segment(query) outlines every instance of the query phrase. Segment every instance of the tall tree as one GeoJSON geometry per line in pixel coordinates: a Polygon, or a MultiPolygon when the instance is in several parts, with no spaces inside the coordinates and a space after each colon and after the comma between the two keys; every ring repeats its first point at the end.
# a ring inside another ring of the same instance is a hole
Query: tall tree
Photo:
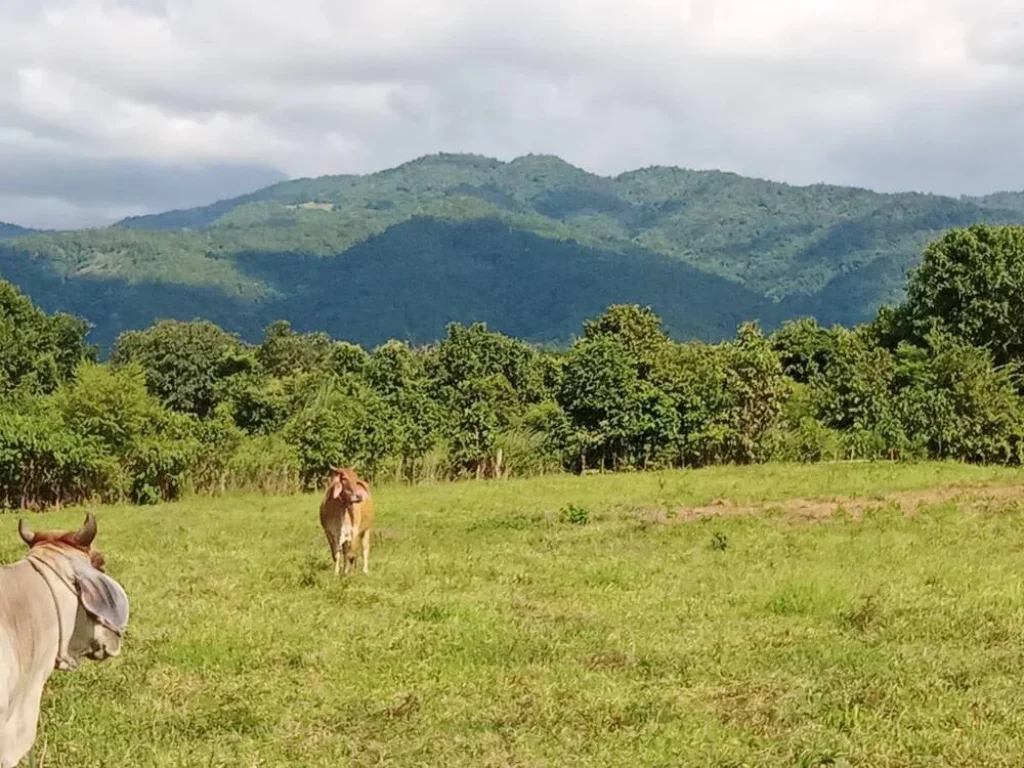
{"type": "Polygon", "coordinates": [[[147,388],[168,408],[203,418],[209,415],[216,403],[217,382],[227,377],[252,369],[253,361],[245,346],[235,335],[227,333],[211,322],[164,320],[143,331],[128,331],[116,340],[112,356],[115,368],[136,362],[145,372],[147,388]]]}
{"type": "Polygon", "coordinates": [[[14,286],[0,279],[0,395],[23,386],[34,392],[51,392],[62,382],[71,378],[76,367],[83,362],[96,360],[96,348],[86,343],[88,324],[82,319],[64,314],[48,315],[38,308],[14,286]]]}
{"type": "Polygon", "coordinates": [[[898,327],[901,323],[914,342],[922,343],[927,333],[934,329],[988,350],[997,365],[1012,360],[1024,360],[1024,227],[975,225],[962,229],[952,229],[925,248],[921,264],[910,276],[907,287],[907,298],[896,319],[887,315],[887,325],[898,327]]]}

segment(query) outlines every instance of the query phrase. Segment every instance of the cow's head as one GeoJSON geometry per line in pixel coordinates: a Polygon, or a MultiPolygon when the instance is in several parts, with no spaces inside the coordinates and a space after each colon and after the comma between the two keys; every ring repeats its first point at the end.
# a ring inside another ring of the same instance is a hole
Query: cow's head
{"type": "Polygon", "coordinates": [[[366,501],[367,495],[363,482],[359,479],[354,469],[350,467],[339,468],[331,467],[330,492],[332,498],[339,500],[346,504],[354,504],[366,501]]]}
{"type": "MultiPolygon", "coordinates": [[[[127,625],[129,610],[129,601],[124,589],[113,579],[105,573],[105,560],[102,554],[91,546],[98,530],[93,513],[88,513],[82,527],[75,531],[42,531],[33,533],[23,519],[18,521],[19,534],[31,551],[39,548],[59,551],[70,568],[66,576],[70,581],[69,585],[78,595],[78,609],[67,652],[73,660],[83,656],[98,661],[119,655],[122,635],[127,625]]],[[[59,568],[61,573],[67,572],[67,568],[59,568]]]]}

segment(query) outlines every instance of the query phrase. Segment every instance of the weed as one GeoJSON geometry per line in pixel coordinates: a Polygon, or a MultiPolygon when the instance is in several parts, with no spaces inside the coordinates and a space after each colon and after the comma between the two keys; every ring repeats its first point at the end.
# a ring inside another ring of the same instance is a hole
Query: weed
{"type": "Polygon", "coordinates": [[[581,506],[573,504],[570,504],[560,509],[559,518],[561,522],[576,525],[586,525],[590,520],[590,514],[588,510],[581,506]]]}

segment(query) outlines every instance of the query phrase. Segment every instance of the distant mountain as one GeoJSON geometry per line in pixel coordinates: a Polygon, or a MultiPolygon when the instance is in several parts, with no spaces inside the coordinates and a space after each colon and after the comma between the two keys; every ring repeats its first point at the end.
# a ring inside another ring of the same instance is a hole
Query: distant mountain
{"type": "Polygon", "coordinates": [[[880,302],[900,300],[906,271],[917,262],[922,246],[948,228],[977,222],[1024,223],[1024,192],[957,198],[914,193],[888,194],[829,185],[795,186],[719,172],[652,167],[612,177],[597,176],[550,156],[527,155],[507,163],[481,156],[444,154],[425,157],[376,174],[297,179],[205,207],[126,219],[107,229],[29,235],[0,244],[0,275],[15,282],[45,308],[78,312],[95,323],[95,341],[106,345],[123,329],[147,324],[158,317],[206,317],[255,340],[269,321],[284,317],[299,329],[318,329],[371,346],[393,336],[424,342],[438,337],[449,320],[486,320],[495,329],[537,340],[566,342],[582,321],[614,302],[631,301],[652,305],[676,336],[716,339],[731,335],[741,320],[758,319],[770,327],[790,316],[812,313],[825,323],[869,320],[880,302]]]}
{"type": "Polygon", "coordinates": [[[34,231],[20,226],[0,221],[0,239],[5,239],[30,234],[34,231]]]}

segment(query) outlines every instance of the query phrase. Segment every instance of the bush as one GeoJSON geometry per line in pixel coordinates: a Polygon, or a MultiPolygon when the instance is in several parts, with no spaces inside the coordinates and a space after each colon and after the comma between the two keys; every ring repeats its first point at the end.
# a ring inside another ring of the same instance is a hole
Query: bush
{"type": "Polygon", "coordinates": [[[262,435],[242,439],[227,462],[225,490],[253,490],[265,493],[291,493],[302,489],[300,460],[295,448],[278,435],[262,435]]]}
{"type": "Polygon", "coordinates": [[[386,472],[388,460],[395,464],[396,442],[391,415],[386,405],[368,389],[361,388],[354,391],[332,391],[297,414],[284,429],[284,437],[294,448],[298,457],[302,484],[307,488],[317,487],[332,466],[355,465],[360,468],[360,474],[372,479],[379,473],[386,472]]]}
{"type": "Polygon", "coordinates": [[[776,438],[771,458],[779,461],[813,463],[825,460],[833,461],[839,459],[843,452],[843,433],[828,428],[812,417],[801,417],[797,426],[781,431],[776,438]]]}
{"type": "Polygon", "coordinates": [[[58,412],[46,406],[47,400],[40,401],[38,411],[32,413],[0,411],[0,505],[7,508],[39,508],[92,501],[116,501],[121,498],[125,483],[124,475],[117,460],[100,442],[70,431],[58,412]]]}

